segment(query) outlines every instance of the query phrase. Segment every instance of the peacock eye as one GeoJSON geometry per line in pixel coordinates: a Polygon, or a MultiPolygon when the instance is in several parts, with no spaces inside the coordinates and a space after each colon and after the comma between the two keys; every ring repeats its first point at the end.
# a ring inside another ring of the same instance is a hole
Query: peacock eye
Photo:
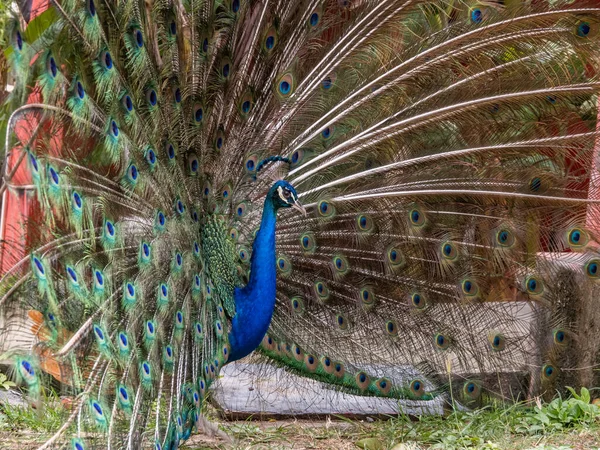
{"type": "Polygon", "coordinates": [[[291,196],[291,191],[289,189],[285,189],[285,187],[283,190],[283,194],[286,199],[289,199],[291,196]]]}

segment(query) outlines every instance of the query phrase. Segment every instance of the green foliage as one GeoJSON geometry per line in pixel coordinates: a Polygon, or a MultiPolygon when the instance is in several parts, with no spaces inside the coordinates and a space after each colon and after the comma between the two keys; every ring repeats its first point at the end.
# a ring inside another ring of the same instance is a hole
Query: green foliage
{"type": "MultiPolygon", "coordinates": [[[[578,448],[598,448],[598,410],[591,404],[589,391],[584,388],[579,394],[571,390],[572,398],[553,402],[531,408],[523,405],[504,407],[499,405],[466,412],[456,410],[447,416],[421,416],[416,420],[406,415],[383,421],[365,422],[338,417],[342,422],[329,421],[323,426],[315,422],[304,423],[275,421],[267,422],[223,423],[226,432],[235,436],[239,445],[234,448],[263,448],[268,445],[272,448],[282,448],[285,444],[296,443],[300,447],[308,447],[318,449],[335,448],[343,442],[351,442],[358,448],[369,450],[385,449],[402,450],[496,450],[501,449],[540,450],[570,450],[578,448]],[[540,412],[545,413],[553,424],[562,423],[563,427],[553,426],[535,430],[527,427],[538,424],[546,419],[539,419],[540,412]]],[[[0,406],[0,432],[29,431],[47,433],[61,425],[68,412],[55,394],[50,392],[48,406],[41,412],[34,409],[8,405],[0,406]]],[[[191,449],[208,448],[201,445],[186,447],[191,449]]],[[[225,444],[216,448],[231,448],[225,444]]],[[[207,414],[216,414],[211,408],[207,414]]],[[[214,448],[214,439],[209,447],[214,448]]]]}
{"type": "Polygon", "coordinates": [[[500,449],[500,446],[490,441],[484,441],[484,439],[477,436],[448,434],[441,437],[440,441],[429,448],[434,449],[452,449],[475,448],[485,450],[500,449]]]}
{"type": "Polygon", "coordinates": [[[488,450],[504,448],[497,443],[498,439],[511,425],[513,416],[519,413],[519,408],[512,407],[508,409],[496,408],[487,408],[466,412],[456,410],[444,419],[438,416],[422,417],[420,418],[418,427],[425,426],[423,430],[412,429],[410,433],[411,438],[423,444],[429,445],[431,449],[457,450],[462,449],[481,449],[488,450]]]}
{"type": "Polygon", "coordinates": [[[381,450],[385,449],[383,444],[379,439],[375,438],[365,438],[356,442],[356,446],[362,449],[367,450],[381,450]]]}
{"type": "Polygon", "coordinates": [[[11,2],[0,2],[0,48],[4,48],[6,45],[6,31],[11,15],[10,16],[11,6],[11,2]]]}
{"type": "Polygon", "coordinates": [[[0,389],[8,390],[12,387],[16,386],[16,384],[8,379],[7,375],[0,373],[0,389]]]}
{"type": "Polygon", "coordinates": [[[44,410],[38,410],[32,407],[7,404],[0,404],[0,431],[22,431],[49,432],[54,431],[60,427],[65,419],[68,412],[62,405],[58,396],[54,394],[50,394],[44,403],[44,410]]]}
{"type": "MultiPolygon", "coordinates": [[[[420,416],[417,422],[405,415],[389,421],[370,434],[385,443],[387,449],[399,443],[409,443],[423,449],[450,450],[476,449],[485,450],[513,448],[525,449],[568,450],[575,447],[563,445],[565,441],[570,444],[573,439],[570,434],[595,433],[600,423],[600,408],[592,403],[589,389],[582,388],[579,394],[573,389],[568,388],[572,396],[568,399],[558,398],[547,404],[539,403],[533,407],[521,404],[507,407],[499,404],[471,411],[463,411],[456,409],[447,416],[420,416]],[[541,442],[550,440],[552,445],[541,442]]],[[[372,442],[364,435],[355,442],[365,448],[364,443],[372,442]]]]}
{"type": "Polygon", "coordinates": [[[597,420],[600,416],[600,408],[591,402],[591,397],[589,391],[585,387],[581,389],[581,393],[578,395],[573,388],[568,387],[573,397],[566,400],[559,398],[554,399],[551,403],[544,405],[537,405],[534,410],[521,419],[521,423],[516,428],[516,432],[535,433],[558,430],[579,425],[588,425],[597,420]]]}

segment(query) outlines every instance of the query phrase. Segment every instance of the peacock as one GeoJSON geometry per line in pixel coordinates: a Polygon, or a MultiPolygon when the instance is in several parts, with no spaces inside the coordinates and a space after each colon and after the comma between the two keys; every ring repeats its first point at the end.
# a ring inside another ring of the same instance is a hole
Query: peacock
{"type": "Polygon", "coordinates": [[[49,384],[74,397],[70,414],[42,448],[136,448],[175,449],[195,431],[209,428],[202,407],[223,366],[255,353],[270,364],[349,393],[424,402],[448,395],[467,406],[495,400],[518,400],[555,392],[567,385],[594,385],[600,360],[600,195],[597,93],[600,87],[600,7],[596,0],[53,0],[44,13],[24,1],[9,29],[10,46],[4,52],[12,66],[11,116],[7,125],[3,196],[0,308],[22,310],[31,344],[9,351],[15,377],[40,409],[49,384]],[[5,213],[14,201],[26,206],[27,215],[5,213]]]}

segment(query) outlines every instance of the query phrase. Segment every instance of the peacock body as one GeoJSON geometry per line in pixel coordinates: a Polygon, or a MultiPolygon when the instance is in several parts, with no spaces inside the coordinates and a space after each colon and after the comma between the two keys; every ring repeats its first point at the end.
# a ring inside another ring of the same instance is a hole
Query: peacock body
{"type": "Polygon", "coordinates": [[[44,385],[58,382],[75,400],[71,414],[44,448],[67,442],[74,448],[175,448],[202,424],[202,402],[223,365],[258,350],[268,361],[336,388],[359,394],[426,401],[452,390],[468,405],[492,398],[520,398],[554,390],[577,379],[580,384],[593,384],[600,347],[600,314],[595,306],[600,272],[596,131],[600,11],[596,2],[404,0],[305,1],[265,0],[54,0],[50,8],[27,24],[21,16],[13,22],[8,54],[15,75],[8,139],[13,145],[5,166],[4,205],[20,200],[29,206],[27,218],[4,217],[0,308],[17,307],[30,317],[26,332],[34,343],[12,351],[17,379],[39,400],[44,385]]]}

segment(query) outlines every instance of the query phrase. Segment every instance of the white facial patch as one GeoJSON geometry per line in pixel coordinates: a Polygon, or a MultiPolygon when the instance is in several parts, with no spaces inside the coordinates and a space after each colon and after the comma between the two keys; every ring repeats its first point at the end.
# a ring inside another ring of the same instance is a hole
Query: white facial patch
{"type": "Polygon", "coordinates": [[[290,191],[290,197],[286,199],[283,193],[283,187],[278,185],[277,190],[280,197],[284,202],[289,204],[294,203],[298,200],[297,199],[293,192],[290,191]],[[292,200],[292,202],[289,201],[292,200]]]}

